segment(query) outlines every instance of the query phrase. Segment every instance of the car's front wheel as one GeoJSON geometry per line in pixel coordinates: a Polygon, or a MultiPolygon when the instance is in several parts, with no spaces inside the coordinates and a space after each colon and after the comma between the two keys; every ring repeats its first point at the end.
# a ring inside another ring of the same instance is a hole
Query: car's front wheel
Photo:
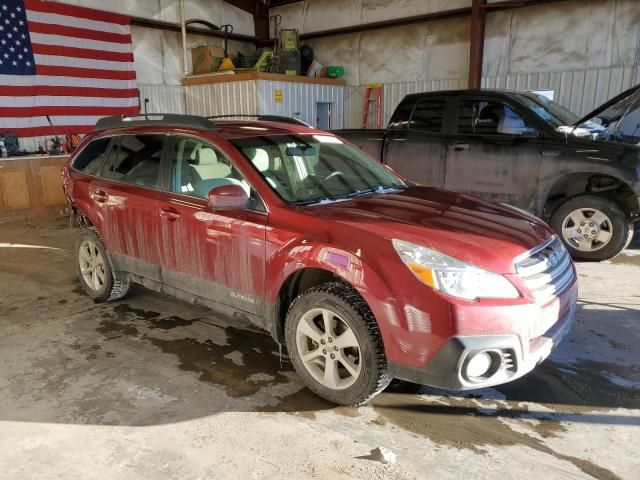
{"type": "Polygon", "coordinates": [[[129,280],[117,278],[112,269],[105,249],[96,231],[85,229],[79,234],[75,245],[77,274],[84,291],[93,299],[99,302],[116,300],[124,296],[129,291],[129,280]]]}
{"type": "Polygon", "coordinates": [[[343,283],[331,282],[309,289],[293,302],[287,313],[285,331],[287,348],[294,367],[310,389],[320,396],[334,403],[351,406],[359,405],[366,402],[386,387],[390,383],[382,339],[376,321],[367,304],[353,288],[343,283]]]}
{"type": "Polygon", "coordinates": [[[633,235],[633,224],[628,215],[621,206],[612,200],[602,197],[590,195],[582,195],[571,199],[559,206],[550,219],[550,225],[559,234],[573,258],[585,260],[602,261],[612,258],[628,246],[633,235]]]}

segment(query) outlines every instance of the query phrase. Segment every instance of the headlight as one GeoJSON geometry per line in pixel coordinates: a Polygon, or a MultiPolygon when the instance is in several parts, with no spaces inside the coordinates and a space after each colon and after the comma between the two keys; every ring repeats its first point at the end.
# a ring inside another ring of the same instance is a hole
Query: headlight
{"type": "Polygon", "coordinates": [[[448,295],[470,300],[481,298],[519,298],[520,294],[513,284],[502,275],[487,271],[443,254],[435,250],[400,240],[393,239],[393,245],[403,262],[420,281],[448,295]]]}

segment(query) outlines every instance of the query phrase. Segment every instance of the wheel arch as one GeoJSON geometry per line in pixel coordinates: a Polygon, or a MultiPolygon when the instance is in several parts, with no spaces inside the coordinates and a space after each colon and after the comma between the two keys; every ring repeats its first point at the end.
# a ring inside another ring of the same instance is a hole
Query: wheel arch
{"type": "Polygon", "coordinates": [[[610,173],[590,171],[591,172],[567,172],[549,181],[539,197],[536,213],[548,221],[560,205],[572,198],[582,195],[593,195],[600,196],[614,200],[631,215],[640,214],[640,204],[629,182],[624,179],[610,173]]]}
{"type": "Polygon", "coordinates": [[[309,289],[320,284],[335,281],[343,282],[353,288],[361,297],[373,313],[384,337],[386,330],[379,320],[385,313],[389,313],[389,307],[380,303],[378,294],[385,291],[391,295],[385,281],[370,266],[366,265],[360,257],[350,252],[331,247],[319,245],[311,246],[305,244],[304,259],[296,257],[292,252],[304,250],[296,247],[287,249],[289,253],[282,252],[270,262],[270,270],[274,273],[270,277],[276,280],[267,287],[267,321],[274,339],[279,343],[284,343],[284,323],[288,309],[294,299],[309,289]],[[378,292],[377,296],[371,295],[372,291],[378,292]]]}

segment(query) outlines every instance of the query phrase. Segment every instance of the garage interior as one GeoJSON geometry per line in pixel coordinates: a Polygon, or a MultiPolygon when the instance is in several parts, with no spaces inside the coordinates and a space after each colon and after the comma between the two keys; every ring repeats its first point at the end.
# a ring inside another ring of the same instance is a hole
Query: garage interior
{"type": "MultiPolygon", "coordinates": [[[[0,455],[0,478],[98,478],[161,479],[240,478],[376,478],[393,479],[452,478],[638,478],[640,433],[640,226],[626,249],[609,261],[576,261],[579,291],[575,322],[564,340],[543,363],[523,377],[506,384],[461,392],[396,381],[362,407],[335,406],[313,394],[296,374],[285,350],[268,334],[255,326],[135,285],[124,299],[98,304],[85,294],[77,278],[74,242],[78,234],[62,187],[61,171],[76,145],[71,135],[83,136],[92,129],[98,116],[161,113],[240,118],[244,115],[290,117],[320,130],[383,129],[404,97],[413,93],[471,89],[498,89],[537,92],[582,118],[608,100],[640,83],[640,6],[636,0],[152,0],[99,2],[95,0],[12,0],[6,5],[61,17],[70,6],[91,9],[100,24],[103,12],[120,15],[129,34],[132,75],[119,77],[134,93],[117,103],[51,109],[52,99],[66,96],[59,72],[47,90],[11,95],[9,88],[25,88],[27,74],[0,69],[0,141],[0,455]],[[290,33],[279,46],[278,65],[272,68],[275,29],[290,33]]],[[[26,16],[34,45],[37,18],[26,16]]],[[[67,54],[33,50],[34,59],[67,54]]]]}

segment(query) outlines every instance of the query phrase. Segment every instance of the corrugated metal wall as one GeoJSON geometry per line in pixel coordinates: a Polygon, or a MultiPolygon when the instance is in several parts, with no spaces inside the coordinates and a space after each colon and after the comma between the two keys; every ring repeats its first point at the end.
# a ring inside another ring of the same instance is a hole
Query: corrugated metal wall
{"type": "MultiPolygon", "coordinates": [[[[615,68],[523,74],[519,74],[482,78],[482,88],[500,88],[518,90],[554,90],[556,101],[580,116],[584,115],[610,98],[640,82],[640,67],[621,67],[615,68]]],[[[418,92],[467,88],[467,78],[442,80],[392,83],[384,85],[384,118],[388,121],[395,108],[405,95],[418,92]]],[[[346,128],[360,128],[364,91],[364,87],[352,87],[353,94],[348,95],[345,109],[348,113],[346,128]]]]}
{"type": "Polygon", "coordinates": [[[341,86],[259,80],[258,85],[258,94],[261,114],[281,115],[300,119],[311,125],[316,125],[316,103],[332,103],[331,120],[331,129],[342,129],[344,125],[344,106],[345,88],[341,86]],[[282,102],[275,102],[275,93],[279,89],[282,93],[282,102]]]}
{"type": "Polygon", "coordinates": [[[215,115],[252,114],[258,113],[257,92],[257,88],[256,81],[249,81],[220,83],[185,87],[186,107],[187,114],[208,116],[215,115]]]}
{"type": "Polygon", "coordinates": [[[184,87],[180,85],[167,85],[145,84],[139,84],[140,97],[141,105],[141,109],[144,110],[144,101],[146,97],[150,100],[147,106],[147,111],[157,113],[175,113],[184,114],[186,111],[184,87]]]}

